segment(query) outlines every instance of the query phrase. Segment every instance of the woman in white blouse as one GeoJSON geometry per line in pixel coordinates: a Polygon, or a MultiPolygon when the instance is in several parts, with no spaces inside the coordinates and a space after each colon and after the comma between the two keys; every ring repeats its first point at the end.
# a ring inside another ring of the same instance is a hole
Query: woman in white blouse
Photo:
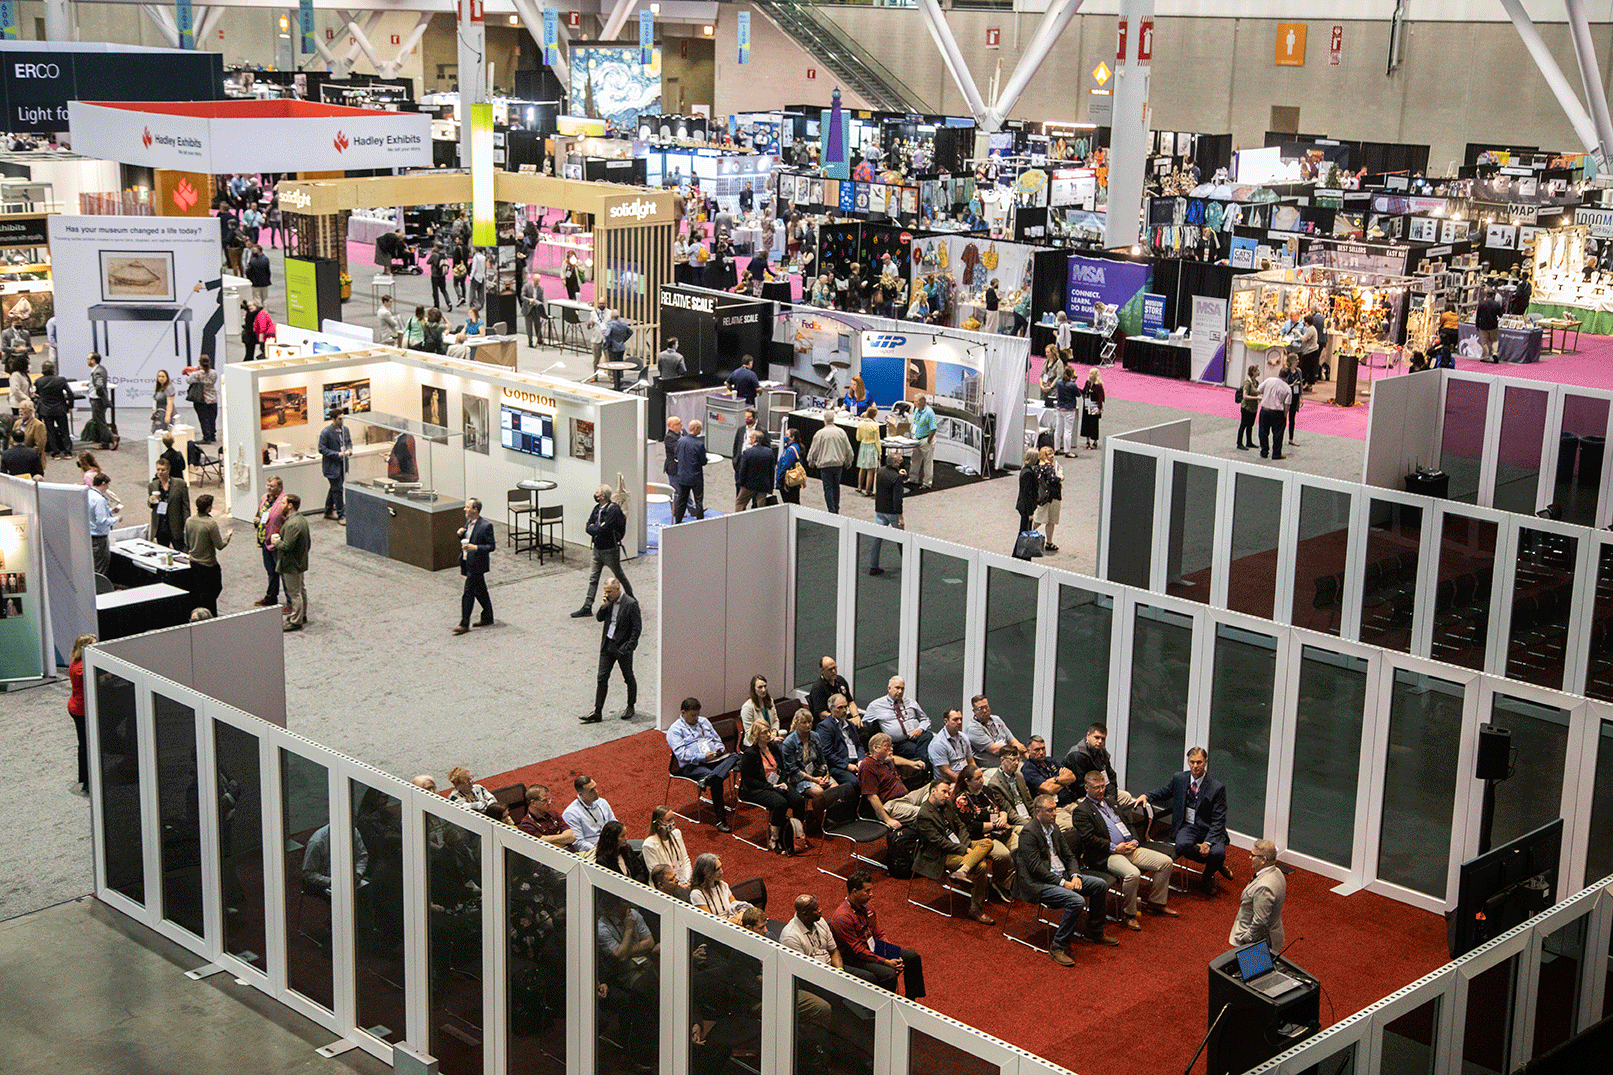
{"type": "Polygon", "coordinates": [[[721,860],[714,853],[704,853],[696,858],[691,875],[689,896],[691,904],[737,924],[742,914],[752,906],[748,903],[735,900],[729,886],[724,882],[721,860]]]}
{"type": "Polygon", "coordinates": [[[495,797],[481,785],[473,783],[473,777],[469,770],[462,766],[454,766],[447,775],[455,790],[448,795],[451,802],[461,803],[479,811],[485,811],[496,803],[495,797]]]}
{"type": "Polygon", "coordinates": [[[678,885],[688,887],[691,879],[692,862],[688,854],[683,836],[671,819],[669,806],[659,805],[654,808],[649,832],[642,844],[641,852],[646,866],[652,875],[658,866],[666,865],[674,869],[678,885]]]}
{"type": "Polygon", "coordinates": [[[782,731],[775,704],[770,694],[766,677],[759,675],[751,677],[749,697],[742,705],[740,713],[740,723],[742,730],[742,747],[749,747],[753,741],[754,724],[758,720],[764,720],[771,725],[776,735],[782,738],[782,731]]]}

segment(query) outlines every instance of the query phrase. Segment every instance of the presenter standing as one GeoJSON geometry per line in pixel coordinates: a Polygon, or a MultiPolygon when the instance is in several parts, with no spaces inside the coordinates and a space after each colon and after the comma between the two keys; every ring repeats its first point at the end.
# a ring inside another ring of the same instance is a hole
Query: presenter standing
{"type": "Polygon", "coordinates": [[[1242,894],[1238,913],[1227,943],[1241,947],[1264,939],[1273,952],[1281,952],[1286,944],[1281,914],[1286,894],[1286,877],[1276,863],[1277,855],[1275,844],[1269,840],[1257,840],[1251,852],[1251,865],[1255,875],[1242,894]]]}

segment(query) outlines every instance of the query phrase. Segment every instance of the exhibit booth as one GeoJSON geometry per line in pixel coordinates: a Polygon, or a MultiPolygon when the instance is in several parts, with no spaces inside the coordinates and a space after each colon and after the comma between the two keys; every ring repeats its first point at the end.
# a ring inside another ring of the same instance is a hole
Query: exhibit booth
{"type": "Polygon", "coordinates": [[[234,517],[250,521],[271,476],[302,498],[304,514],[320,513],[329,487],[322,474],[317,442],[331,408],[344,407],[353,448],[346,480],[347,544],[432,570],[456,566],[465,498],[478,497],[489,520],[504,522],[506,497],[524,482],[550,483],[538,492],[537,506],[564,509],[558,539],[582,545],[596,487],[623,479],[629,496],[626,557],[645,551],[645,402],[640,398],[568,380],[518,373],[507,367],[438,357],[384,346],[362,346],[350,351],[232,364],[223,370],[232,405],[225,413],[223,429],[233,452],[228,467],[234,517]]]}

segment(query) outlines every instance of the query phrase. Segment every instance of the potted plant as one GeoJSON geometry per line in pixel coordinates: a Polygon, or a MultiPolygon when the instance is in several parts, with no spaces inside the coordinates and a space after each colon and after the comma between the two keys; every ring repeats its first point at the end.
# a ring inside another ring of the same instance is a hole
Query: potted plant
{"type": "Polygon", "coordinates": [[[351,300],[352,288],[352,278],[350,274],[346,272],[342,272],[339,277],[341,301],[345,302],[351,300]]]}

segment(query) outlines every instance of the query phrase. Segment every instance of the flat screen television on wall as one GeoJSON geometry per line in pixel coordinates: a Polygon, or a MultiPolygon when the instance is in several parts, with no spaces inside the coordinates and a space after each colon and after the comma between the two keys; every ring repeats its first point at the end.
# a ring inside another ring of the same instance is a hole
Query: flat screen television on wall
{"type": "Polygon", "coordinates": [[[551,415],[506,406],[501,406],[501,444],[507,449],[547,459],[553,459],[555,455],[553,420],[551,415]]]}

